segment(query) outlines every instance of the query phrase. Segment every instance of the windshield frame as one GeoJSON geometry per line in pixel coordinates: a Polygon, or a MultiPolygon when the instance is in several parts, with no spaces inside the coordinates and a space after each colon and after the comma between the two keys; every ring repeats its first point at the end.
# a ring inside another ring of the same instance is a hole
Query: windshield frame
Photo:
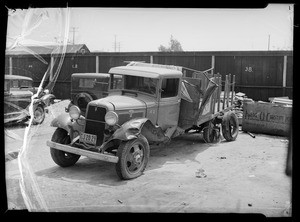
{"type": "Polygon", "coordinates": [[[140,76],[132,75],[128,75],[115,73],[111,73],[111,75],[115,75],[122,76],[122,79],[121,88],[111,88],[111,84],[109,90],[112,92],[119,92],[117,91],[124,92],[129,92],[141,94],[149,96],[156,98],[158,98],[159,90],[160,78],[155,78],[140,76]],[[144,91],[132,89],[126,89],[125,87],[126,81],[128,81],[129,80],[125,77],[139,78],[144,79],[150,79],[155,81],[155,93],[149,93],[144,91]]]}

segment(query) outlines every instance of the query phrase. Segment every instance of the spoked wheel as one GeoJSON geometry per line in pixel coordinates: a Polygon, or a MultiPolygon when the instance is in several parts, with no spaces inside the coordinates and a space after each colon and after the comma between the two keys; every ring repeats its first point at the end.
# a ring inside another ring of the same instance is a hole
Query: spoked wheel
{"type": "MultiPolygon", "coordinates": [[[[80,157],[80,155],[70,153],[60,150],[52,148],[50,148],[51,157],[56,164],[62,167],[66,167],[74,165],[78,160],[80,157]]],[[[57,128],[52,137],[51,141],[62,144],[70,144],[71,140],[70,141],[70,137],[64,129],[58,128],[57,128]]]]}
{"type": "Polygon", "coordinates": [[[224,137],[227,141],[233,141],[237,138],[239,129],[239,125],[237,117],[233,111],[226,112],[222,120],[222,133],[224,137]]]}
{"type": "Polygon", "coordinates": [[[118,158],[119,156],[119,160],[116,166],[116,171],[118,175],[121,179],[132,179],[138,177],[142,174],[146,167],[148,162],[150,151],[149,145],[147,139],[142,135],[139,136],[139,137],[133,140],[122,142],[119,147],[117,153],[118,158]]]}
{"type": "Polygon", "coordinates": [[[42,105],[38,105],[35,109],[34,111],[33,124],[40,124],[44,121],[45,117],[45,111],[42,105]]]}
{"type": "Polygon", "coordinates": [[[220,129],[210,121],[211,122],[209,122],[204,126],[203,133],[203,139],[204,139],[206,143],[215,143],[219,141],[220,139],[220,129]]]}

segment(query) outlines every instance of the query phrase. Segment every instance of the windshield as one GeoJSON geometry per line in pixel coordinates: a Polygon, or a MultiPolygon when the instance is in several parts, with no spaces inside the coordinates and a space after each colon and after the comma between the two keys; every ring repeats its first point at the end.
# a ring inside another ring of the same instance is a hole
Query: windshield
{"type": "Polygon", "coordinates": [[[124,89],[138,91],[143,92],[154,95],[156,94],[156,90],[158,79],[135,76],[131,76],[127,75],[125,76],[124,77],[124,89]]]}

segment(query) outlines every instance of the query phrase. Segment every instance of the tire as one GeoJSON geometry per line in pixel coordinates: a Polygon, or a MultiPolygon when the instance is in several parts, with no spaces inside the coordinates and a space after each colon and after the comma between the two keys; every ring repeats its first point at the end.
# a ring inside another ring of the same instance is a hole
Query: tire
{"type": "MultiPolygon", "coordinates": [[[[80,157],[80,155],[70,153],[59,150],[58,149],[50,148],[51,157],[56,164],[62,167],[66,167],[74,165],[78,160],[80,157]]],[[[70,144],[70,137],[65,129],[57,128],[54,133],[52,137],[51,141],[62,144],[70,144]]]]}
{"type": "Polygon", "coordinates": [[[237,136],[238,136],[239,129],[239,125],[237,117],[233,111],[228,111],[230,112],[225,113],[223,118],[222,121],[222,133],[224,137],[227,141],[232,141],[236,140],[237,136]]]}
{"type": "Polygon", "coordinates": [[[83,110],[85,112],[87,106],[89,102],[93,100],[92,96],[87,93],[80,93],[78,94],[77,94],[74,100],[74,104],[80,108],[80,110],[83,110]]]}
{"type": "Polygon", "coordinates": [[[34,125],[40,124],[43,123],[43,122],[45,118],[45,111],[43,106],[41,105],[37,105],[35,109],[34,110],[34,114],[33,121],[32,121],[34,125]]]}
{"type": "Polygon", "coordinates": [[[215,130],[213,123],[209,122],[208,121],[208,125],[207,123],[203,130],[203,139],[204,139],[206,143],[215,143],[220,140],[220,135],[219,130],[218,132],[216,128],[215,130]]]}
{"type": "Polygon", "coordinates": [[[150,152],[150,148],[147,140],[143,135],[139,135],[139,137],[130,141],[122,142],[121,143],[117,151],[117,155],[119,159],[118,163],[116,165],[116,169],[117,175],[121,178],[119,179],[124,179],[126,180],[135,178],[141,176],[145,169],[147,165],[149,158],[150,152]]]}

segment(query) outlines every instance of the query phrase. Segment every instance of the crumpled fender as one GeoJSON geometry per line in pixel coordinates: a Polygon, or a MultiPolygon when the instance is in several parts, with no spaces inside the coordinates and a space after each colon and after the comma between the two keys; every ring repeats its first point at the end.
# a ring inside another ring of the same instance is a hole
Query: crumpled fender
{"type": "Polygon", "coordinates": [[[65,130],[70,134],[71,138],[71,139],[75,136],[74,133],[75,132],[83,132],[84,130],[84,125],[85,119],[82,115],[77,121],[71,121],[71,118],[68,113],[64,113],[62,114],[61,114],[51,121],[51,122],[50,126],[55,127],[61,128],[65,130]]]}
{"type": "Polygon", "coordinates": [[[115,131],[111,139],[111,140],[115,139],[119,139],[120,140],[125,141],[137,138],[140,134],[141,134],[146,137],[146,139],[150,142],[161,142],[168,141],[169,137],[166,136],[161,128],[154,125],[152,123],[149,119],[145,118],[136,118],[130,120],[126,122],[119,128],[115,131]]]}
{"type": "Polygon", "coordinates": [[[50,103],[52,99],[53,101],[56,97],[52,94],[47,94],[45,95],[40,98],[46,105],[47,106],[52,105],[50,103]]]}

